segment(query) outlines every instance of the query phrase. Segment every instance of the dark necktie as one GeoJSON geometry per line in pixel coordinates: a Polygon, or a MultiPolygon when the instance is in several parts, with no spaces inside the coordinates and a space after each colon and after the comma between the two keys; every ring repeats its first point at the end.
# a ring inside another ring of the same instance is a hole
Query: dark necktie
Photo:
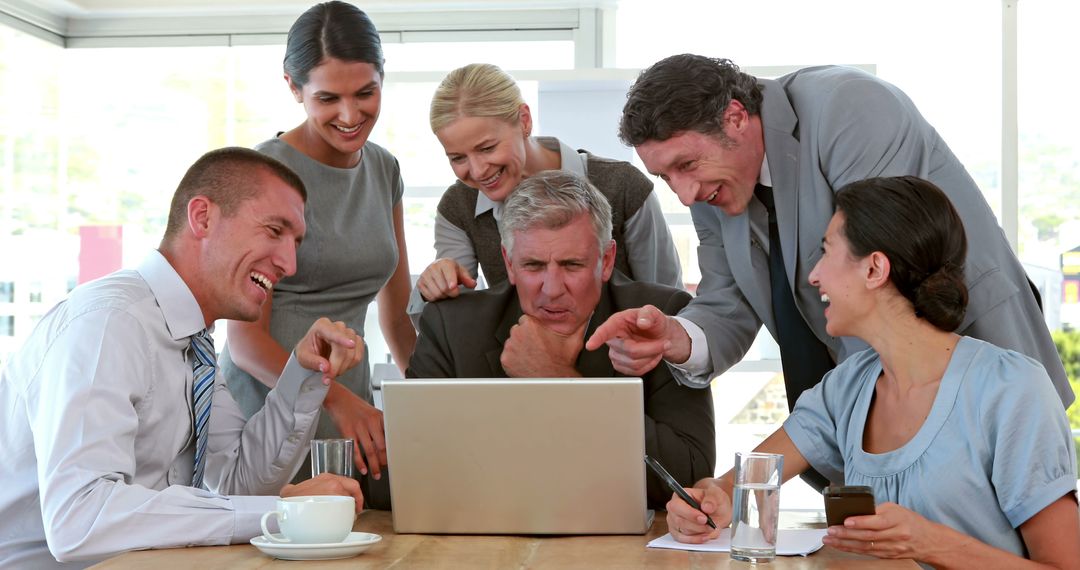
{"type": "Polygon", "coordinates": [[[208,428],[216,369],[216,356],[212,338],[206,329],[191,337],[193,376],[193,397],[192,402],[195,437],[196,444],[192,486],[202,488],[208,439],[208,428]]]}
{"type": "Polygon", "coordinates": [[[757,197],[767,208],[769,220],[769,259],[772,305],[781,355],[789,410],[793,409],[801,393],[817,384],[825,374],[835,366],[826,346],[815,336],[799,311],[789,284],[784,263],[774,203],[771,188],[758,184],[755,190],[757,197]]]}
{"type": "MultiPolygon", "coordinates": [[[[787,279],[771,187],[758,184],[755,190],[757,197],[767,208],[769,221],[769,255],[771,298],[782,362],[789,411],[793,409],[802,392],[816,385],[835,364],[825,345],[814,335],[799,311],[787,279]]],[[[812,468],[801,474],[802,479],[819,491],[830,483],[826,478],[812,468]]]]}

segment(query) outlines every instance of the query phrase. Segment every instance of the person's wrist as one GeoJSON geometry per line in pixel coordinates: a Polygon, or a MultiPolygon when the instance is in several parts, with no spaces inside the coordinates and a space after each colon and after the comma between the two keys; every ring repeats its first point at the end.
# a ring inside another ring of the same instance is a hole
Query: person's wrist
{"type": "Polygon", "coordinates": [[[558,377],[569,378],[575,378],[582,377],[582,374],[575,368],[571,365],[563,366],[558,377]]]}
{"type": "Polygon", "coordinates": [[[716,487],[729,497],[732,495],[733,488],[734,486],[733,473],[730,471],[719,477],[708,478],[708,487],[716,487]]]}
{"type": "Polygon", "coordinates": [[[712,477],[706,477],[701,479],[694,483],[693,488],[705,490],[713,486],[717,486],[717,479],[712,477]]]}
{"type": "Polygon", "coordinates": [[[683,364],[690,358],[692,346],[692,342],[688,334],[679,321],[669,316],[664,316],[667,320],[666,333],[666,339],[668,346],[663,355],[665,361],[675,364],[683,364]]]}
{"type": "Polygon", "coordinates": [[[345,388],[335,381],[331,381],[326,395],[324,399],[324,407],[330,408],[340,402],[341,398],[341,391],[345,388]]]}
{"type": "Polygon", "coordinates": [[[954,539],[962,539],[971,538],[949,527],[924,519],[924,523],[928,526],[923,536],[929,538],[929,543],[917,550],[922,553],[918,559],[935,567],[949,567],[960,561],[956,560],[956,554],[967,550],[954,539]]]}

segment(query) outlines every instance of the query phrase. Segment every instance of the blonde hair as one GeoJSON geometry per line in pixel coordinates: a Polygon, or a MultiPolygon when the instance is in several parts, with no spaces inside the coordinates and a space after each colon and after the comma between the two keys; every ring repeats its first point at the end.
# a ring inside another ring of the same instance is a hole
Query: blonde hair
{"type": "Polygon", "coordinates": [[[525,103],[515,79],[496,65],[475,63],[454,70],[446,75],[436,90],[431,102],[429,119],[432,131],[436,133],[459,117],[495,117],[515,124],[519,119],[520,106],[525,103]]]}

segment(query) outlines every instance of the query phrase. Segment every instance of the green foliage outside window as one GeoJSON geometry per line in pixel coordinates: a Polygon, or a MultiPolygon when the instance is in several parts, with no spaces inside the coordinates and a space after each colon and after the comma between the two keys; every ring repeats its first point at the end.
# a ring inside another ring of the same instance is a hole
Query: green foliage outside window
{"type": "MultiPolygon", "coordinates": [[[[1069,378],[1071,387],[1074,393],[1080,393],[1080,331],[1074,330],[1070,331],[1054,331],[1052,336],[1069,378]]],[[[1075,430],[1080,428],[1080,404],[1074,403],[1067,411],[1071,427],[1075,430]]],[[[1077,461],[1080,462],[1080,438],[1076,438],[1077,461]]],[[[1080,470],[1080,464],[1077,469],[1080,470]]]]}
{"type": "MultiPolygon", "coordinates": [[[[1080,331],[1074,330],[1072,331],[1054,331],[1052,336],[1070,381],[1074,393],[1080,393],[1080,331]]],[[[1074,403],[1068,410],[1068,415],[1072,429],[1080,429],[1080,404],[1074,403]]]]}

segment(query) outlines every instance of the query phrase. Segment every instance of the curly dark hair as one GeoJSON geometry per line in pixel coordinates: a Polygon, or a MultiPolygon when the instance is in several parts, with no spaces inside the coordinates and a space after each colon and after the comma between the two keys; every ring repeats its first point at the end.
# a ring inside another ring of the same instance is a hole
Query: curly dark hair
{"type": "Polygon", "coordinates": [[[732,100],[740,101],[750,115],[759,115],[763,98],[762,89],[756,78],[743,72],[732,61],[690,54],[680,54],[663,59],[642,72],[628,92],[619,127],[619,138],[625,145],[638,146],[650,140],[663,141],[680,132],[693,131],[711,135],[718,134],[723,138],[723,114],[732,100]]]}
{"type": "Polygon", "coordinates": [[[891,264],[889,279],[901,294],[912,302],[916,314],[941,330],[954,332],[963,321],[968,300],[968,292],[964,279],[964,267],[967,245],[963,223],[948,197],[934,183],[912,176],[870,178],[850,183],[839,190],[836,196],[836,209],[844,215],[843,233],[853,256],[863,257],[875,251],[883,252],[891,264]]]}

